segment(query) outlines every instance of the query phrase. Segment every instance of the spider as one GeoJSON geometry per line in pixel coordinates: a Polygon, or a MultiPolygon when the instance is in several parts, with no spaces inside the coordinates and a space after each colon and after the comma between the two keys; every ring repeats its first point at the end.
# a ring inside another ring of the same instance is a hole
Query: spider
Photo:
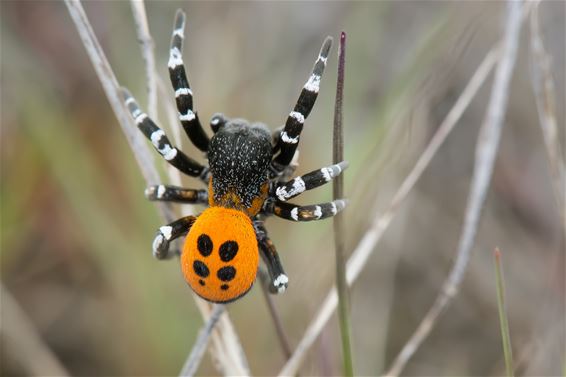
{"type": "Polygon", "coordinates": [[[264,226],[265,218],[271,215],[298,222],[322,219],[333,216],[346,207],[345,199],[321,204],[302,206],[292,204],[287,201],[306,191],[323,185],[341,173],[348,166],[345,161],[291,179],[295,166],[292,162],[304,123],[315,103],[332,41],[329,36],[325,39],[311,74],[284,126],[272,134],[263,123],[250,123],[243,119],[230,119],[219,113],[212,116],[210,126],[214,135],[210,138],[204,130],[193,107],[193,95],[186,75],[182,56],[185,22],[185,14],[179,9],[175,17],[168,66],[171,82],[174,89],[179,119],[189,139],[208,158],[209,166],[204,166],[174,147],[164,132],[139,107],[136,101],[127,90],[123,89],[124,100],[139,129],[168,163],[189,176],[198,178],[207,185],[208,189],[191,189],[167,185],[149,186],[144,193],[149,200],[209,205],[199,216],[186,216],[159,228],[153,242],[153,255],[159,259],[167,259],[170,241],[186,235],[181,255],[181,265],[184,278],[197,295],[210,302],[225,303],[238,299],[250,290],[258,272],[260,251],[267,268],[269,292],[274,294],[284,292],[288,285],[288,278],[283,269],[277,251],[264,226]]]}

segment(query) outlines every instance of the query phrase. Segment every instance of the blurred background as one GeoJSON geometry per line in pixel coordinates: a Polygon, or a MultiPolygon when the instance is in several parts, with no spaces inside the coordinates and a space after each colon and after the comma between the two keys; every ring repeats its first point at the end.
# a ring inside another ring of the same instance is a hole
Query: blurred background
{"type": "MultiPolygon", "coordinates": [[[[162,221],[155,207],[143,197],[145,183],[63,2],[1,1],[1,263],[2,301],[0,374],[8,376],[30,375],[43,367],[29,347],[29,334],[37,334],[71,375],[177,375],[203,322],[176,260],[160,262],[151,257],[151,241],[162,221]]],[[[505,4],[501,2],[146,2],[159,74],[165,77],[174,11],[182,7],[188,15],[184,56],[200,117],[205,125],[213,112],[264,122],[274,129],[283,123],[311,69],[324,36],[348,32],[344,119],[347,160],[346,194],[352,202],[345,213],[347,250],[353,250],[375,215],[385,207],[481,61],[500,36],[505,4]]],[[[531,83],[528,22],[524,27],[499,154],[471,260],[460,293],[403,373],[407,375],[503,375],[504,369],[497,309],[493,249],[499,246],[503,256],[510,326],[517,375],[548,376],[563,374],[565,356],[565,301],[564,236],[554,195],[531,83]]],[[[351,291],[353,342],[357,375],[378,375],[389,365],[431,305],[452,264],[462,224],[472,171],[477,132],[484,116],[491,84],[485,84],[399,211],[351,291]]],[[[266,223],[291,280],[287,293],[274,299],[292,346],[296,346],[334,281],[334,255],[331,221],[297,224],[273,217],[266,223]]],[[[145,74],[129,2],[84,2],[87,15],[117,77],[146,106],[145,74]]],[[[285,361],[258,284],[248,295],[228,307],[254,375],[274,375],[285,361]]],[[[301,136],[299,175],[330,163],[337,60],[335,43],[318,100],[301,136]]],[[[557,97],[560,140],[564,140],[565,2],[543,2],[540,6],[542,36],[552,60],[557,97]]],[[[301,375],[341,375],[339,327],[334,316],[303,363],[301,375]]],[[[331,200],[330,185],[302,195],[294,201],[304,204],[331,200]]],[[[207,355],[198,372],[202,375],[218,374],[207,355]]],[[[185,138],[181,147],[194,157],[203,158],[185,138]]],[[[200,182],[184,177],[186,187],[200,187],[200,182]]],[[[161,111],[159,121],[165,125],[168,117],[161,111]]],[[[173,92],[159,101],[174,101],[173,92]]],[[[163,174],[165,164],[155,159],[163,174]]]]}

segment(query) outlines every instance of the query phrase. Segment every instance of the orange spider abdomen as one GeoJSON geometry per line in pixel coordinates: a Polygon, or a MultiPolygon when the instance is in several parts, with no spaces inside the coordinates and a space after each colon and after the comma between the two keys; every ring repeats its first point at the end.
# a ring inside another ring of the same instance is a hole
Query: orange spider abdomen
{"type": "Polygon", "coordinates": [[[259,260],[258,247],[255,232],[250,218],[244,212],[233,209],[218,207],[209,207],[200,215],[192,226],[186,238],[181,258],[182,270],[186,281],[197,294],[208,301],[222,303],[228,302],[236,299],[248,292],[256,278],[259,260]]]}

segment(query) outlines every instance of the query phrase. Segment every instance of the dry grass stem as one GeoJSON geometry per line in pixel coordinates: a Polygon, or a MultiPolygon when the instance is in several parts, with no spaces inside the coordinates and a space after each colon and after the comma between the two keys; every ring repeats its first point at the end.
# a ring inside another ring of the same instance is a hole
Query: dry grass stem
{"type": "Polygon", "coordinates": [[[145,4],[143,0],[130,0],[130,3],[136,28],[137,37],[140,44],[145,69],[148,101],[147,107],[149,116],[154,119],[158,120],[157,107],[157,89],[156,68],[154,52],[154,44],[149,29],[145,8],[145,4]]]}
{"type": "Polygon", "coordinates": [[[283,326],[281,319],[273,301],[272,296],[268,291],[268,289],[262,281],[261,287],[266,303],[269,312],[272,318],[279,341],[282,350],[286,360],[290,358],[292,353],[291,347],[283,326]]]}
{"type": "Polygon", "coordinates": [[[534,92],[541,127],[546,148],[555,195],[557,202],[559,206],[563,229],[566,233],[566,215],[564,212],[564,197],[566,177],[564,162],[559,139],[556,116],[556,104],[555,87],[552,72],[550,57],[545,49],[540,31],[538,9],[539,1],[536,1],[532,7],[530,15],[530,50],[531,80],[534,92]]]}
{"type": "MultiPolygon", "coordinates": [[[[338,302],[339,308],[338,312],[342,347],[343,365],[343,371],[345,376],[354,376],[352,349],[351,346],[351,331],[350,310],[349,289],[346,280],[346,260],[344,240],[344,224],[343,217],[344,213],[338,213],[333,219],[334,240],[335,246],[336,280],[336,284],[338,295],[338,302]]],[[[336,164],[344,160],[343,119],[343,95],[345,68],[346,36],[345,32],[341,32],[338,50],[338,69],[334,115],[333,134],[333,163],[336,164]]],[[[344,173],[334,179],[333,184],[333,200],[344,199],[344,173]]]]}
{"type": "Polygon", "coordinates": [[[211,336],[214,327],[225,310],[225,305],[220,304],[216,304],[213,308],[212,312],[208,321],[200,332],[190,353],[184,364],[180,374],[181,377],[185,377],[194,376],[199,366],[211,336]]]}
{"type": "MultiPolygon", "coordinates": [[[[249,376],[250,374],[246,356],[227,312],[218,319],[212,318],[214,305],[210,304],[199,297],[194,293],[191,293],[203,318],[206,322],[203,328],[211,327],[212,331],[211,340],[212,348],[209,353],[215,366],[224,376],[249,376]]],[[[195,366],[197,369],[201,359],[199,358],[195,366]]],[[[193,348],[200,348],[198,341],[193,348]]],[[[193,351],[192,349],[189,356],[193,351]]]]}
{"type": "MultiPolygon", "coordinates": [[[[437,130],[412,170],[403,182],[384,213],[376,215],[370,227],[358,244],[348,261],[346,273],[347,282],[351,285],[357,278],[397,211],[440,147],[459,120],[463,113],[469,105],[493,68],[496,61],[498,49],[494,47],[486,56],[468,83],[466,87],[437,130]]],[[[312,345],[324,326],[329,320],[337,305],[337,294],[334,287],[329,293],[321,306],[321,308],[307,329],[291,358],[279,373],[280,376],[289,376],[296,372],[303,360],[307,351],[312,345]]]]}
{"type": "Polygon", "coordinates": [[[251,375],[248,362],[240,341],[235,331],[233,324],[227,314],[220,318],[220,320],[215,330],[215,335],[217,334],[225,346],[225,354],[230,358],[228,362],[221,360],[216,360],[224,366],[223,371],[226,376],[231,376],[235,375],[242,376],[247,376],[251,375]],[[229,364],[228,368],[224,367],[229,364]]]}
{"type": "Polygon", "coordinates": [[[463,229],[458,246],[456,260],[452,269],[433,305],[409,340],[395,359],[387,374],[389,376],[398,376],[406,364],[428,335],[436,323],[440,315],[446,308],[456,294],[461,283],[469,261],[482,209],[490,183],[508,101],[509,88],[518,48],[522,18],[522,5],[520,1],[508,0],[505,27],[501,53],[495,74],[490,100],[484,121],[480,130],[476,147],[475,166],[468,200],[463,229]]]}
{"type": "Polygon", "coordinates": [[[2,305],[2,319],[4,326],[0,327],[0,333],[5,353],[2,357],[6,357],[8,353],[12,359],[17,360],[22,367],[26,368],[26,372],[30,375],[40,376],[41,375],[68,376],[70,375],[47,344],[42,339],[36,328],[23,310],[2,283],[0,283],[0,294],[2,305]],[[11,325],[6,326],[7,322],[11,325]]]}
{"type": "MultiPolygon", "coordinates": [[[[65,0],[66,5],[100,81],[107,97],[133,153],[147,185],[152,185],[160,183],[160,179],[150,150],[147,144],[135,126],[125,105],[120,94],[118,82],[110,65],[94,33],[82,6],[80,0],[65,0]]],[[[175,215],[170,206],[163,202],[155,202],[156,207],[167,222],[173,221],[175,215]]]]}
{"type": "MultiPolygon", "coordinates": [[[[116,78],[94,33],[82,6],[80,0],[64,0],[79,34],[115,114],[135,156],[141,171],[148,185],[160,183],[159,175],[155,166],[154,160],[147,144],[135,126],[124,104],[119,91],[119,86],[116,78]]],[[[249,371],[243,350],[230,320],[227,315],[221,318],[212,339],[215,360],[224,374],[248,375],[249,371]]],[[[155,202],[167,224],[177,218],[170,207],[163,202],[155,202]]],[[[210,323],[211,310],[210,305],[195,296],[196,303],[206,323],[210,323]]],[[[175,176],[176,172],[170,175],[175,176]]]]}
{"type": "Polygon", "coordinates": [[[159,176],[154,164],[153,158],[148,146],[134,124],[123,102],[119,92],[119,86],[116,78],[95,35],[79,0],[65,0],[66,5],[100,81],[116,116],[129,144],[135,156],[141,171],[148,184],[156,184],[160,182],[159,176]]]}

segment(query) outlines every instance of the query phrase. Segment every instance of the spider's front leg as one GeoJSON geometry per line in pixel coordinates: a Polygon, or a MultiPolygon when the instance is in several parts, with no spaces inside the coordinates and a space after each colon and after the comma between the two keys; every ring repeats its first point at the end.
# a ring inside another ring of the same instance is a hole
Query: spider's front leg
{"type": "Polygon", "coordinates": [[[288,284],[288,278],[283,269],[276,249],[273,243],[267,234],[267,231],[263,225],[263,221],[259,220],[254,220],[254,226],[259,248],[263,259],[267,267],[269,276],[269,292],[273,294],[280,294],[286,291],[288,284]]]}
{"type": "Polygon", "coordinates": [[[327,37],[322,46],[317,60],[313,68],[311,75],[305,84],[301,92],[298,100],[293,110],[288,116],[287,120],[277,139],[277,144],[273,150],[279,150],[279,154],[273,159],[271,166],[271,173],[272,177],[279,175],[292,160],[298,145],[303,126],[306,119],[309,115],[315,103],[320,87],[320,83],[326,64],[332,41],[332,37],[327,37]]]}
{"type": "Polygon", "coordinates": [[[201,151],[207,152],[210,139],[204,131],[197,114],[193,107],[193,93],[186,75],[182,54],[185,24],[185,15],[183,11],[178,9],[175,18],[174,29],[172,35],[168,65],[170,79],[175,92],[176,102],[178,110],[179,119],[187,135],[193,144],[201,151]]]}
{"type": "Polygon", "coordinates": [[[169,255],[169,246],[170,242],[188,233],[196,218],[195,216],[186,216],[164,226],[160,227],[153,241],[153,255],[158,259],[167,259],[169,255]]]}

